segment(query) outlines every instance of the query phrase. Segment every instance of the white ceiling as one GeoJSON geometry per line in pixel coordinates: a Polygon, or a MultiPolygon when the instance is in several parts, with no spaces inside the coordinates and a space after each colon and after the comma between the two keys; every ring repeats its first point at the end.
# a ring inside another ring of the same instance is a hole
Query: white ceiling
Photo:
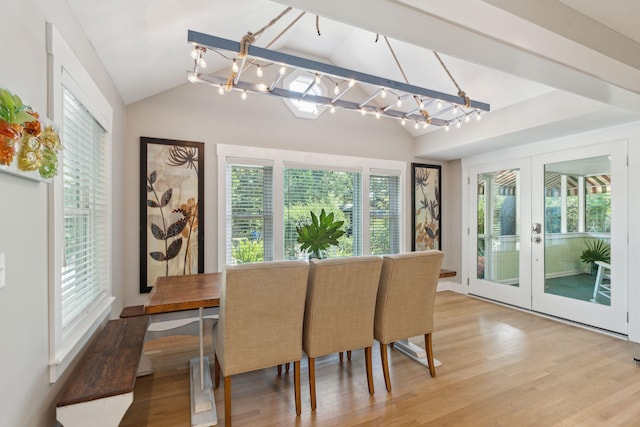
{"type": "MultiPolygon", "coordinates": [[[[472,99],[491,104],[492,113],[473,129],[462,129],[446,134],[406,128],[416,139],[417,155],[447,160],[513,144],[530,142],[554,129],[553,135],[578,132],[638,119],[640,115],[640,28],[637,24],[640,8],[638,0],[523,0],[516,2],[509,0],[365,0],[311,2],[307,0],[153,0],[68,0],[126,103],[130,104],[186,83],[186,72],[193,67],[186,35],[189,29],[238,41],[247,31],[258,31],[290,4],[294,9],[256,41],[255,45],[265,47],[303,10],[309,12],[270,47],[274,50],[288,51],[343,67],[400,81],[402,76],[382,38],[376,43],[376,33],[387,34],[411,84],[455,95],[457,91],[430,50],[437,50],[460,85],[472,99]],[[518,109],[554,97],[578,105],[573,116],[554,103],[515,128],[500,126],[501,117],[512,116],[518,109]],[[316,34],[315,14],[320,16],[321,37],[316,34]],[[607,117],[606,124],[596,117],[607,117]],[[590,120],[579,120],[589,114],[590,120]]],[[[228,61],[209,55],[207,71],[228,68],[228,61]]]]}

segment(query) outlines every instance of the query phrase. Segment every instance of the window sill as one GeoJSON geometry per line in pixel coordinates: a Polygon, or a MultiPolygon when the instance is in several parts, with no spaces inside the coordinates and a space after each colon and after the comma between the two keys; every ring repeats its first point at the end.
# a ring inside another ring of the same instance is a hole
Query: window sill
{"type": "Polygon", "coordinates": [[[111,312],[111,307],[114,297],[104,297],[101,301],[97,303],[90,312],[86,314],[84,319],[73,329],[63,341],[59,349],[52,348],[52,357],[49,363],[50,377],[50,384],[57,381],[79,353],[83,350],[92,337],[95,332],[111,312]]]}

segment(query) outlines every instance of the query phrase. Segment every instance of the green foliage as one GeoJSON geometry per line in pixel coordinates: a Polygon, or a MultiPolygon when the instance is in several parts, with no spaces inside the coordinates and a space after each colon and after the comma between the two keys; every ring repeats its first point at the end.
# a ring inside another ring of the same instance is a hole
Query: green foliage
{"type": "Polygon", "coordinates": [[[232,251],[232,256],[239,264],[260,262],[264,261],[264,255],[263,240],[255,240],[243,239],[238,242],[238,244],[233,246],[232,251]]]}
{"type": "Polygon", "coordinates": [[[298,235],[297,241],[300,245],[301,250],[310,253],[317,258],[321,258],[321,251],[328,249],[331,245],[336,246],[339,244],[338,240],[345,232],[339,228],[343,226],[344,221],[334,221],[334,213],[327,214],[323,208],[319,217],[311,210],[311,223],[304,226],[297,226],[296,231],[298,235]]]}
{"type": "Polygon", "coordinates": [[[28,113],[29,106],[25,106],[19,96],[12,93],[6,89],[0,87],[0,118],[6,122],[12,124],[22,124],[36,120],[34,116],[28,113]]]}
{"type": "Polygon", "coordinates": [[[580,257],[583,263],[593,263],[596,261],[603,261],[609,264],[610,260],[610,246],[602,240],[594,239],[585,241],[586,249],[584,249],[580,257]]]}

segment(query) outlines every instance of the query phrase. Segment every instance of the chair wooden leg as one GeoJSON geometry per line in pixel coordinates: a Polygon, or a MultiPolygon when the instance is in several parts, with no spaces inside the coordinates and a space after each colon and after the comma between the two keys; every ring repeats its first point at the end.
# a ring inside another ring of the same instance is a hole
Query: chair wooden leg
{"type": "Polygon", "coordinates": [[[277,366],[277,374],[279,377],[282,373],[282,365],[280,364],[278,365],[277,366]]]}
{"type": "Polygon", "coordinates": [[[290,370],[290,364],[288,361],[285,365],[285,372],[288,374],[290,370]]]}
{"type": "Polygon", "coordinates": [[[425,335],[425,347],[427,359],[429,367],[430,375],[435,378],[436,374],[434,363],[432,345],[432,335],[433,334],[429,333],[425,335]]]}
{"type": "Polygon", "coordinates": [[[365,358],[366,370],[367,376],[368,388],[370,395],[374,395],[374,387],[372,369],[372,347],[365,347],[365,358]]]}
{"type": "Polygon", "coordinates": [[[225,427],[232,427],[231,418],[231,376],[229,375],[224,377],[224,381],[225,397],[224,395],[225,403],[225,427]]]}
{"type": "Polygon", "coordinates": [[[312,411],[316,411],[316,398],[315,375],[315,359],[311,357],[308,357],[309,383],[310,393],[311,407],[312,411]]]}
{"type": "Polygon", "coordinates": [[[380,343],[381,360],[385,385],[388,392],[391,392],[391,386],[389,374],[387,344],[380,343]]]}
{"type": "Polygon", "coordinates": [[[217,355],[216,356],[214,352],[214,380],[215,388],[218,388],[220,383],[220,370],[221,370],[219,362],[217,355]]]}
{"type": "Polygon", "coordinates": [[[394,349],[395,342],[391,342],[389,345],[392,350],[394,349]]]}
{"type": "Polygon", "coordinates": [[[340,362],[343,362],[344,357],[343,352],[339,352],[339,358],[340,362]]]}
{"type": "Polygon", "coordinates": [[[296,412],[297,416],[301,416],[301,393],[300,386],[301,388],[300,381],[300,360],[294,362],[294,382],[295,398],[296,412]]]}
{"type": "Polygon", "coordinates": [[[351,358],[352,352],[353,351],[349,350],[347,352],[347,358],[350,362],[351,358]]]}

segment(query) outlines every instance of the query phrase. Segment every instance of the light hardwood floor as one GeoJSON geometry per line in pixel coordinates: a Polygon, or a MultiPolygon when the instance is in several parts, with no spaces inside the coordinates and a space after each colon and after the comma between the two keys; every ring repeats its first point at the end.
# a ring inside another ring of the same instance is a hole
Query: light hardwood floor
{"type": "MultiPolygon", "coordinates": [[[[379,348],[374,346],[374,379],[376,390],[374,397],[368,395],[363,351],[354,351],[352,362],[339,362],[337,355],[319,359],[316,366],[318,407],[316,413],[310,411],[306,361],[302,362],[302,415],[296,418],[293,391],[293,374],[277,376],[275,368],[232,377],[233,424],[237,426],[579,426],[640,426],[640,368],[634,365],[633,356],[640,353],[640,345],[451,292],[440,292],[437,296],[433,345],[435,357],[443,363],[432,379],[427,369],[396,351],[391,351],[390,368],[393,391],[386,393],[381,370],[379,348]]],[[[147,343],[145,347],[154,363],[155,374],[137,379],[134,401],[120,427],[163,426],[190,426],[189,404],[188,359],[197,355],[197,339],[193,337],[172,337],[147,343]]],[[[219,422],[224,424],[223,385],[215,391],[219,422]]],[[[210,340],[206,349],[211,354],[210,340]]]]}

